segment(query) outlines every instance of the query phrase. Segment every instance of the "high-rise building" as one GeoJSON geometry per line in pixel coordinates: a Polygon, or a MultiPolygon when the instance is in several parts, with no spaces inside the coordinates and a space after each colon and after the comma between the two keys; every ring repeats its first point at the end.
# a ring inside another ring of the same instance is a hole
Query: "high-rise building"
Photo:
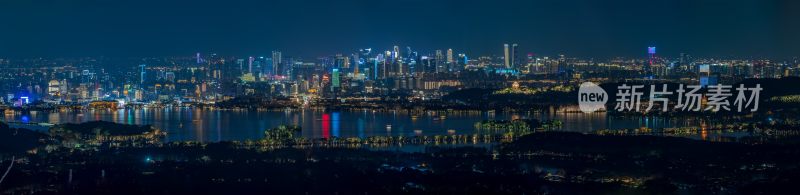
{"type": "Polygon", "coordinates": [[[170,71],[171,72],[166,72],[165,75],[165,80],[171,82],[175,82],[175,73],[170,71]]]}
{"type": "Polygon", "coordinates": [[[339,70],[338,68],[334,68],[333,70],[332,68],[332,84],[331,89],[333,93],[337,92],[337,91],[340,87],[340,75],[339,70]]]}
{"type": "Polygon", "coordinates": [[[505,68],[511,68],[510,57],[509,44],[504,44],[504,64],[505,68]]]}
{"type": "Polygon", "coordinates": [[[284,70],[283,64],[282,53],[281,51],[272,51],[272,74],[275,75],[282,75],[282,71],[284,70]]]}
{"type": "Polygon", "coordinates": [[[698,65],[698,70],[699,84],[703,87],[705,87],[709,85],[713,85],[715,84],[714,81],[712,81],[710,69],[710,65],[706,64],[700,64],[702,65],[698,65]]]}
{"type": "Polygon", "coordinates": [[[436,72],[445,72],[446,66],[443,52],[441,51],[443,50],[436,50],[435,53],[435,62],[436,72]]]}
{"type": "Polygon", "coordinates": [[[514,43],[511,48],[511,61],[510,59],[511,64],[510,68],[519,68],[519,64],[518,59],[519,61],[518,54],[518,44],[514,43]]]}
{"type": "Polygon", "coordinates": [[[243,59],[237,59],[236,63],[239,67],[240,74],[243,74],[244,72],[244,66],[245,60],[243,59]]]}
{"type": "Polygon", "coordinates": [[[447,52],[447,65],[446,69],[449,71],[453,71],[453,70],[455,66],[455,60],[454,56],[453,51],[452,49],[448,49],[447,52]]]}
{"type": "Polygon", "coordinates": [[[334,68],[345,69],[349,68],[349,58],[346,56],[341,55],[343,54],[337,54],[335,57],[334,64],[334,68]]]}
{"type": "Polygon", "coordinates": [[[354,76],[357,76],[359,74],[360,62],[360,57],[358,53],[355,53],[351,56],[353,56],[352,61],[353,68],[353,72],[354,76]]]}
{"type": "Polygon", "coordinates": [[[645,71],[650,71],[651,67],[656,63],[656,47],[648,47],[648,63],[644,68],[645,71]]]}
{"type": "Polygon", "coordinates": [[[454,60],[453,51],[452,49],[448,49],[447,52],[447,63],[452,63],[456,60],[454,60]]]}
{"type": "Polygon", "coordinates": [[[48,95],[50,95],[52,97],[60,96],[60,82],[57,80],[50,80],[48,84],[48,95]]]}
{"type": "Polygon", "coordinates": [[[375,59],[375,79],[385,78],[386,77],[388,73],[386,61],[386,58],[384,54],[378,54],[375,59]],[[379,66],[380,63],[380,68],[379,66]]]}
{"type": "Polygon", "coordinates": [[[395,46],[397,45],[393,46],[393,49],[391,57],[393,61],[397,61],[400,59],[398,59],[401,55],[400,56],[399,46],[395,46]]]}
{"type": "Polygon", "coordinates": [[[142,84],[143,85],[145,81],[146,72],[145,71],[146,66],[145,64],[141,64],[140,66],[139,64],[140,70],[140,84],[142,84]]]}
{"type": "Polygon", "coordinates": [[[248,73],[253,73],[253,65],[255,58],[251,56],[248,59],[248,73]]]}
{"type": "Polygon", "coordinates": [[[201,64],[202,62],[201,55],[198,51],[198,53],[196,53],[196,62],[197,64],[201,64]]]}

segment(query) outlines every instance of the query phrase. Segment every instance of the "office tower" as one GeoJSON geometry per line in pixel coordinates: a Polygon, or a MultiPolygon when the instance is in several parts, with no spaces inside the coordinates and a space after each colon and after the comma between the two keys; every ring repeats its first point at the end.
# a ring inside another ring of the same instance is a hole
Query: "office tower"
{"type": "Polygon", "coordinates": [[[518,54],[518,44],[514,43],[511,48],[511,59],[510,61],[511,65],[510,67],[515,69],[519,68],[519,66],[518,59],[519,61],[518,54]]]}
{"type": "Polygon", "coordinates": [[[237,62],[236,62],[239,67],[240,74],[243,74],[244,72],[244,66],[245,60],[243,59],[237,59],[237,62]]]}
{"type": "Polygon", "coordinates": [[[372,77],[375,81],[376,80],[378,79],[379,67],[379,63],[378,56],[380,56],[383,54],[378,54],[373,60],[372,77]]]}
{"type": "Polygon", "coordinates": [[[457,63],[460,63],[462,65],[466,65],[467,63],[467,59],[466,61],[467,57],[466,54],[462,53],[460,53],[459,55],[458,53],[458,58],[456,59],[457,63]]]}
{"type": "Polygon", "coordinates": [[[282,52],[278,51],[272,51],[272,64],[273,68],[272,73],[274,75],[281,75],[284,69],[283,65],[282,52]]]}
{"type": "Polygon", "coordinates": [[[538,73],[539,71],[538,66],[536,66],[536,61],[533,53],[528,53],[526,57],[526,61],[525,66],[529,73],[538,73]]]}
{"type": "Polygon", "coordinates": [[[686,63],[686,54],[684,53],[680,53],[679,63],[682,65],[686,63]]]}
{"type": "Polygon", "coordinates": [[[395,75],[401,76],[399,75],[404,75],[406,71],[405,72],[406,66],[404,66],[403,61],[399,60],[395,63],[397,63],[397,74],[395,75]]]}
{"type": "Polygon", "coordinates": [[[431,58],[427,56],[421,56],[419,62],[419,66],[416,70],[417,72],[426,73],[435,72],[435,67],[432,65],[434,65],[433,58],[431,58]]]}
{"type": "Polygon", "coordinates": [[[400,56],[399,47],[397,46],[393,46],[392,56],[390,57],[392,57],[392,61],[398,61],[400,56]]]}
{"type": "Polygon", "coordinates": [[[332,86],[331,91],[335,93],[339,89],[340,85],[340,75],[339,70],[338,68],[334,68],[333,70],[332,68],[332,86]]]}
{"type": "Polygon", "coordinates": [[[447,52],[447,63],[453,63],[454,61],[453,51],[452,49],[448,49],[447,52]]]}
{"type": "Polygon", "coordinates": [[[656,47],[648,47],[648,63],[644,68],[645,71],[650,71],[652,65],[655,63],[656,59],[656,47]]]}
{"type": "Polygon", "coordinates": [[[170,71],[171,72],[166,72],[165,75],[165,80],[169,81],[170,82],[175,82],[175,73],[170,71]]]}
{"type": "Polygon", "coordinates": [[[145,64],[141,64],[140,66],[139,64],[140,70],[140,84],[142,84],[143,85],[145,81],[145,70],[146,66],[145,64]]]}
{"type": "Polygon", "coordinates": [[[336,54],[334,62],[334,64],[333,68],[346,68],[346,63],[347,58],[341,54],[336,54]]]}
{"type": "Polygon", "coordinates": [[[272,71],[273,69],[274,63],[272,59],[273,58],[263,58],[262,61],[263,61],[262,64],[263,64],[260,70],[262,73],[270,75],[273,75],[272,71]]]}
{"type": "Polygon", "coordinates": [[[392,64],[394,63],[392,60],[392,51],[386,51],[384,56],[383,67],[383,78],[388,78],[393,71],[393,69],[392,64]]]}
{"type": "Polygon", "coordinates": [[[352,68],[351,67],[351,62],[350,57],[346,56],[343,56],[343,61],[342,59],[343,64],[341,68],[348,69],[352,68]]]}
{"type": "Polygon", "coordinates": [[[378,54],[376,57],[375,67],[376,75],[376,79],[383,78],[385,78],[387,74],[386,65],[386,58],[384,54],[378,54]],[[381,67],[378,67],[378,65],[380,62],[381,67]]]}
{"type": "Polygon", "coordinates": [[[360,58],[358,53],[354,53],[353,56],[352,60],[353,66],[353,72],[354,76],[357,76],[359,73],[359,68],[360,58]]]}
{"type": "Polygon", "coordinates": [[[444,62],[444,55],[442,51],[443,50],[436,50],[435,53],[435,62],[436,70],[434,70],[438,73],[439,72],[445,72],[445,66],[446,66],[444,62]]]}
{"type": "Polygon", "coordinates": [[[506,68],[510,68],[511,66],[510,61],[510,57],[509,44],[504,44],[504,65],[506,68]]]}
{"type": "Polygon", "coordinates": [[[200,52],[196,53],[196,62],[197,64],[201,64],[202,62],[200,53],[198,53],[200,52]]]}
{"type": "Polygon", "coordinates": [[[60,84],[58,80],[50,80],[48,84],[48,95],[52,96],[50,97],[60,96],[60,84]]]}
{"type": "Polygon", "coordinates": [[[709,85],[713,85],[715,84],[712,80],[710,76],[711,76],[710,71],[710,65],[706,64],[703,64],[698,66],[698,76],[699,84],[703,87],[705,87],[709,85]]]}
{"type": "Polygon", "coordinates": [[[248,59],[248,73],[253,73],[253,64],[255,60],[255,58],[251,56],[248,59]]]}

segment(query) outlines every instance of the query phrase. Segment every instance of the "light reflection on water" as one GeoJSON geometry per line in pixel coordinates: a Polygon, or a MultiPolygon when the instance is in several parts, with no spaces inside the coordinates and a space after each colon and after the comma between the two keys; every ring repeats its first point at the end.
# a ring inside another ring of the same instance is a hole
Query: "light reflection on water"
{"type": "Polygon", "coordinates": [[[585,114],[581,113],[530,113],[456,112],[451,113],[441,112],[428,112],[420,114],[412,114],[400,111],[377,112],[369,111],[339,111],[325,112],[313,110],[281,111],[264,111],[214,110],[175,108],[166,108],[162,109],[114,110],[61,112],[29,112],[2,116],[4,121],[19,122],[76,123],[99,120],[128,124],[150,124],[168,132],[167,141],[216,141],[258,139],[263,137],[263,130],[287,124],[302,126],[301,136],[309,138],[385,136],[442,135],[452,134],[454,129],[454,134],[473,134],[475,130],[474,123],[484,120],[503,120],[532,118],[542,120],[559,120],[563,122],[563,126],[552,129],[565,131],[588,132],[601,129],[631,129],[645,127],[656,129],[675,127],[692,126],[699,124],[700,120],[672,119],[657,117],[611,117],[604,113],[585,114]]]}

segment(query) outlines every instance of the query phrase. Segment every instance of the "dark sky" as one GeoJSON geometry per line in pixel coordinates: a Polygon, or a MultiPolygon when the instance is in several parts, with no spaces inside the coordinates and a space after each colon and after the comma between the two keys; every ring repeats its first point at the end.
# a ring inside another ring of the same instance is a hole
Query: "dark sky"
{"type": "Polygon", "coordinates": [[[359,48],[389,49],[392,45],[409,46],[424,53],[437,49],[453,48],[458,53],[465,51],[471,55],[501,55],[503,43],[520,43],[520,51],[548,55],[563,53],[570,56],[607,58],[613,56],[644,56],[648,45],[657,46],[661,56],[675,56],[682,51],[696,56],[717,57],[737,56],[781,58],[800,55],[800,0],[520,0],[516,1],[496,0],[302,0],[249,1],[237,0],[213,1],[205,0],[183,1],[157,0],[0,0],[0,57],[52,57],[117,56],[122,57],[184,55],[211,51],[226,55],[260,55],[276,49],[284,51],[285,55],[308,57],[352,52],[359,48]]]}

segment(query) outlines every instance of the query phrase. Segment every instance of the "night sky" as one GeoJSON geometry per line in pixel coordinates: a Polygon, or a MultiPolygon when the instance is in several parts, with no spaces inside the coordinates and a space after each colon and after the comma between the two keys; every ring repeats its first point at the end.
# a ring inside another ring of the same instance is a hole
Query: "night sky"
{"type": "Polygon", "coordinates": [[[647,46],[657,46],[661,56],[674,57],[682,52],[701,57],[759,57],[782,58],[800,55],[800,1],[792,0],[523,0],[516,1],[438,0],[295,0],[255,1],[227,0],[223,1],[113,0],[0,0],[0,57],[57,57],[112,56],[126,57],[190,55],[196,52],[215,52],[225,55],[261,55],[273,50],[282,50],[286,56],[313,57],[338,53],[350,53],[360,48],[390,49],[391,45],[409,46],[424,53],[439,49],[453,48],[457,53],[466,52],[471,55],[501,55],[503,43],[519,43],[521,52],[545,55],[565,54],[569,56],[606,58],[615,56],[644,57],[647,46]]]}

